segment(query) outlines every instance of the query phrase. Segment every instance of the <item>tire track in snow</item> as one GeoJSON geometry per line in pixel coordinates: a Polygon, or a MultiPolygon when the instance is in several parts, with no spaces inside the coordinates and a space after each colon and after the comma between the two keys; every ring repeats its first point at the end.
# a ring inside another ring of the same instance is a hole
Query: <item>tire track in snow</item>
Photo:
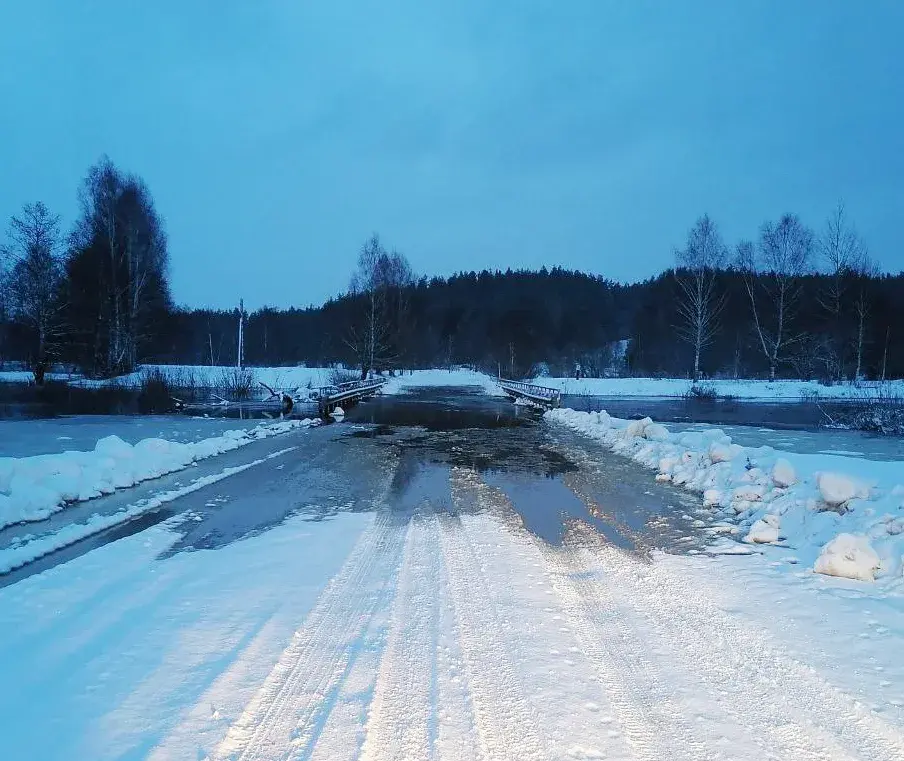
{"type": "Polygon", "coordinates": [[[527,699],[525,690],[511,661],[503,638],[488,584],[458,516],[443,515],[439,518],[443,559],[448,572],[448,587],[458,624],[459,640],[477,734],[478,757],[494,761],[528,761],[532,759],[546,761],[551,757],[546,742],[539,729],[540,724],[527,699]]]}
{"type": "Polygon", "coordinates": [[[430,759],[433,755],[436,709],[433,691],[433,677],[436,655],[436,636],[439,623],[439,608],[437,594],[440,582],[441,560],[437,551],[439,531],[437,517],[431,512],[427,514],[415,514],[410,521],[388,637],[370,706],[360,758],[364,761],[394,761],[398,759],[430,759]]]}
{"type": "Polygon", "coordinates": [[[397,519],[387,510],[381,510],[370,527],[363,533],[342,569],[328,585],[302,627],[297,632],[255,697],[229,731],[212,757],[240,761],[285,758],[307,744],[332,707],[329,700],[336,687],[348,673],[349,665],[375,611],[387,603],[398,567],[404,532],[397,519]]]}
{"type": "MultiPolygon", "coordinates": [[[[717,757],[707,753],[703,745],[676,712],[665,710],[669,695],[658,681],[643,652],[642,641],[625,634],[611,610],[590,610],[575,586],[568,582],[570,575],[554,563],[557,552],[519,526],[520,520],[505,494],[474,477],[463,480],[479,506],[502,523],[514,542],[518,539],[550,582],[557,598],[549,603],[557,603],[567,627],[562,630],[572,632],[563,636],[564,642],[574,637],[581,654],[585,656],[585,665],[597,674],[602,695],[595,696],[614,717],[624,739],[623,752],[629,752],[633,758],[649,761],[664,759],[699,761],[717,757]],[[597,625],[596,620],[604,620],[606,625],[597,625]]],[[[606,758],[615,749],[607,748],[606,758]]]]}
{"type": "MultiPolygon", "coordinates": [[[[567,611],[581,647],[591,658],[629,739],[638,756],[647,759],[686,759],[690,761],[722,758],[722,755],[707,747],[707,738],[699,736],[669,688],[662,681],[647,654],[649,649],[643,630],[628,625],[624,606],[616,605],[595,577],[592,585],[585,566],[567,553],[549,547],[544,553],[552,573],[553,585],[567,611]]],[[[759,748],[751,758],[760,759],[765,749],[755,733],[746,732],[747,739],[759,748]]]]}
{"type": "Polygon", "coordinates": [[[782,748],[781,758],[808,759],[864,758],[873,761],[897,761],[904,757],[904,733],[881,719],[851,696],[842,692],[774,645],[767,636],[744,625],[721,610],[700,585],[693,586],[660,563],[641,564],[601,542],[588,526],[580,526],[575,532],[594,548],[581,550],[595,559],[595,583],[606,586],[616,600],[636,609],[645,622],[669,648],[675,658],[680,660],[714,691],[719,694],[723,708],[741,721],[756,721],[755,728],[782,748]]]}
{"type": "Polygon", "coordinates": [[[480,753],[476,740],[477,732],[466,679],[455,612],[448,591],[448,575],[444,567],[440,595],[440,634],[437,645],[437,720],[436,757],[442,759],[455,759],[459,761],[480,761],[483,757],[480,753]]]}

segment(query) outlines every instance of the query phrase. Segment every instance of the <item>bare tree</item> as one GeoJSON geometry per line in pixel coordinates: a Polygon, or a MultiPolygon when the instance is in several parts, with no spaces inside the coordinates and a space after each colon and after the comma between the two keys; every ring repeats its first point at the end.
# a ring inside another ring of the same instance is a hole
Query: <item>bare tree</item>
{"type": "Polygon", "coordinates": [[[786,214],[776,223],[767,222],[762,226],[758,247],[747,241],[740,242],[737,249],[737,264],[743,275],[758,343],[769,366],[771,380],[775,379],[778,366],[787,360],[787,351],[804,337],[795,330],[795,321],[800,305],[802,276],[808,272],[813,248],[813,234],[794,214],[786,214]]]}
{"type": "Polygon", "coordinates": [[[6,338],[9,319],[10,303],[9,282],[11,278],[11,274],[9,271],[6,251],[4,247],[0,247],[0,368],[3,367],[5,360],[6,338]]]}
{"type": "Polygon", "coordinates": [[[855,348],[856,364],[853,377],[855,381],[862,379],[862,362],[865,339],[866,324],[869,318],[871,305],[869,290],[872,279],[879,275],[879,267],[869,256],[865,249],[861,249],[857,258],[851,265],[856,279],[856,294],[854,298],[854,310],[857,320],[857,328],[855,342],[855,348]]]}
{"type": "Polygon", "coordinates": [[[829,317],[831,336],[828,346],[830,355],[828,363],[836,380],[840,380],[844,375],[845,363],[845,331],[843,325],[847,293],[859,265],[865,254],[865,247],[855,228],[848,220],[843,202],[839,202],[827,221],[824,229],[818,240],[818,248],[827,270],[828,277],[818,296],[818,301],[829,317]]]}
{"type": "Polygon", "coordinates": [[[361,367],[363,379],[380,364],[395,362],[399,357],[401,349],[399,339],[405,327],[408,305],[404,289],[413,282],[413,273],[406,257],[397,251],[387,252],[380,242],[378,234],[374,234],[365,242],[359,254],[357,268],[351,279],[350,292],[361,297],[366,305],[366,313],[361,325],[352,328],[345,342],[354,353],[361,367]]]}
{"type": "Polygon", "coordinates": [[[707,215],[699,218],[688,234],[685,247],[675,252],[676,262],[675,278],[680,290],[678,309],[682,322],[678,329],[679,336],[694,348],[694,382],[701,378],[700,362],[702,352],[711,342],[719,327],[719,318],[725,306],[725,294],[716,295],[716,273],[724,263],[726,250],[716,225],[707,215]]]}
{"type": "Polygon", "coordinates": [[[167,279],[167,242],[162,220],[157,213],[149,190],[140,178],[123,174],[105,157],[89,171],[80,193],[82,213],[72,237],[73,255],[70,268],[70,277],[81,302],[78,310],[80,319],[91,318],[82,329],[93,337],[95,360],[99,370],[108,373],[128,372],[137,363],[140,343],[153,329],[153,316],[169,302],[167,279]]]}
{"type": "Polygon", "coordinates": [[[43,203],[25,204],[21,216],[13,216],[10,221],[9,236],[11,243],[5,250],[12,263],[9,284],[10,297],[13,313],[24,324],[33,329],[35,336],[34,354],[31,362],[36,384],[41,385],[56,349],[62,325],[62,289],[64,278],[63,250],[59,216],[51,213],[43,203]]]}

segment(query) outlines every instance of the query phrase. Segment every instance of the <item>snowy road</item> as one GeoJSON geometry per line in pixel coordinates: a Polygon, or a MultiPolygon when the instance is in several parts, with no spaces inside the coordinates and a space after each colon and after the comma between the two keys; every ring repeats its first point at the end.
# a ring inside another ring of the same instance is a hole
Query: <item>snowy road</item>
{"type": "Polygon", "coordinates": [[[674,550],[694,541],[677,491],[654,484],[644,470],[615,463],[594,469],[574,438],[538,426],[355,437],[339,427],[286,435],[281,446],[299,448],[186,497],[167,520],[0,589],[0,728],[6,759],[481,759],[669,759],[768,759],[900,761],[904,756],[904,614],[898,600],[863,601],[855,584],[779,574],[762,558],[650,553],[650,545],[670,544],[674,550]],[[499,464],[518,441],[535,445],[529,456],[545,463],[532,474],[517,455],[508,472],[499,464]],[[559,519],[557,535],[537,515],[541,508],[559,519]],[[674,509],[653,513],[672,494],[674,509]],[[644,504],[645,517],[628,505],[644,504]]]}

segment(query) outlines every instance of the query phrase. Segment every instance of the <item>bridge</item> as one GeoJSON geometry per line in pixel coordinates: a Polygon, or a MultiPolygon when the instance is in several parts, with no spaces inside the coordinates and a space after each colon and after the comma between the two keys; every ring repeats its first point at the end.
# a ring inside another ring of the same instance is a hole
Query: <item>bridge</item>
{"type": "Polygon", "coordinates": [[[351,381],[336,385],[321,387],[318,394],[318,408],[320,415],[324,417],[330,414],[338,407],[350,406],[375,395],[386,382],[386,378],[376,378],[372,379],[351,381]]]}
{"type": "Polygon", "coordinates": [[[497,382],[501,389],[514,400],[523,399],[544,407],[559,407],[561,400],[561,392],[557,389],[532,384],[524,382],[505,379],[500,378],[497,382]]]}

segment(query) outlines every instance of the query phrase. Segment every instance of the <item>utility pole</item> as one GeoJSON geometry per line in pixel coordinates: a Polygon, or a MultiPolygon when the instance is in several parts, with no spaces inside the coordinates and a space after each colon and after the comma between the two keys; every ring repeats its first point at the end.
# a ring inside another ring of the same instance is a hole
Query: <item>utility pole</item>
{"type": "Polygon", "coordinates": [[[243,299],[240,299],[239,311],[238,332],[237,364],[237,368],[240,370],[243,364],[244,336],[243,330],[244,324],[244,314],[243,299]]]}

